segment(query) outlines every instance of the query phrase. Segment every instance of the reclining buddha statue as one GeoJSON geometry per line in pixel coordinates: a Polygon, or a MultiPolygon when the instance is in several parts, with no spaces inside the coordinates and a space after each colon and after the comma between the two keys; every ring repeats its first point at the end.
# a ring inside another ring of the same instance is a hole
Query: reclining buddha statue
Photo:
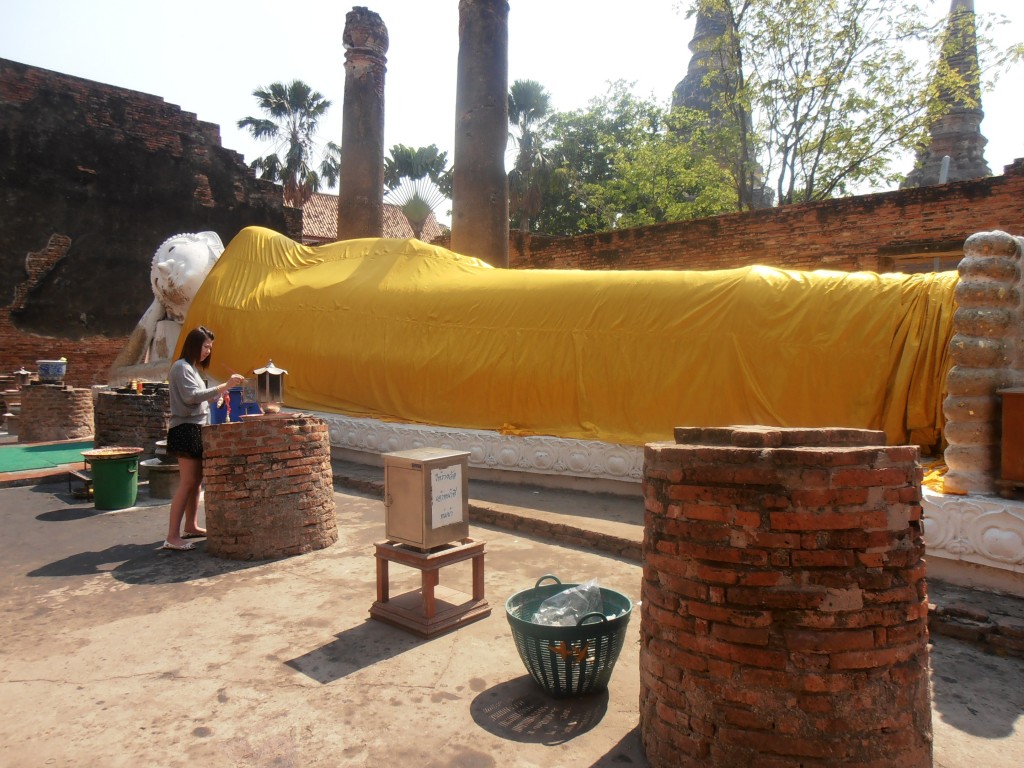
{"type": "Polygon", "coordinates": [[[672,439],[673,427],[757,424],[798,427],[832,426],[884,430],[889,443],[935,444],[940,435],[956,272],[907,275],[824,271],[800,272],[757,266],[715,271],[668,271],[495,269],[480,260],[411,239],[358,239],[309,248],[265,228],[242,229],[217,260],[189,307],[184,324],[214,329],[218,344],[210,374],[223,379],[235,371],[245,374],[269,360],[289,371],[286,406],[388,421],[634,444],[672,439]]]}

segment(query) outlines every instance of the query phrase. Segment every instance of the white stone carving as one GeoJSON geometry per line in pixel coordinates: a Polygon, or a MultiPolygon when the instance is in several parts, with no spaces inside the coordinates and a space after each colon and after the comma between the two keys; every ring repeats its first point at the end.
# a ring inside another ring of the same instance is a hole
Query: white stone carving
{"type": "Polygon", "coordinates": [[[640,483],[643,472],[643,447],[545,436],[510,436],[492,431],[385,422],[373,419],[357,418],[332,413],[316,412],[316,416],[327,421],[332,447],[375,454],[425,447],[432,447],[470,452],[469,465],[475,467],[546,475],[604,479],[640,483]]]}
{"type": "Polygon", "coordinates": [[[928,556],[961,561],[1024,574],[1024,502],[996,497],[944,495],[923,487],[922,502],[924,518],[924,539],[928,556]]]}

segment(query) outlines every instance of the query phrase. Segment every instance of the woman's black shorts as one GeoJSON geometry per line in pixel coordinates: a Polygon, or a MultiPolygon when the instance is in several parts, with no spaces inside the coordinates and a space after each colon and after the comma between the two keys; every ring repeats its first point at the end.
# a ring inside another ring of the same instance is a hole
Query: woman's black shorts
{"type": "Polygon", "coordinates": [[[201,433],[201,426],[197,424],[187,423],[172,427],[167,434],[167,451],[169,455],[189,457],[199,459],[203,459],[203,447],[201,433]]]}

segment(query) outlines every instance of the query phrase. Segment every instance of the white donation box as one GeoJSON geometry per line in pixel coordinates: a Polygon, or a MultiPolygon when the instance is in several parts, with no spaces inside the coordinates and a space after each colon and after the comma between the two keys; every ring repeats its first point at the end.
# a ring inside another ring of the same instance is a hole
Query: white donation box
{"type": "Polygon", "coordinates": [[[409,545],[418,549],[425,550],[468,538],[468,452],[426,447],[383,454],[385,490],[385,534],[388,540],[409,545]]]}

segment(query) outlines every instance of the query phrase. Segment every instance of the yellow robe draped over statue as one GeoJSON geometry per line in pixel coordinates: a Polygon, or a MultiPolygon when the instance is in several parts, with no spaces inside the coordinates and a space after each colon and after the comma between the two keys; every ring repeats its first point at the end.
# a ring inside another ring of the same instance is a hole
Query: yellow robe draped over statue
{"type": "Polygon", "coordinates": [[[391,421],[635,444],[672,439],[673,427],[754,424],[794,427],[832,426],[883,429],[890,443],[934,444],[939,439],[957,275],[953,272],[909,275],[783,270],[760,266],[714,271],[507,270],[412,239],[361,239],[308,248],[266,228],[246,228],[232,240],[193,300],[183,329],[206,325],[216,333],[211,374],[222,379],[234,371],[247,375],[270,360],[285,370],[286,406],[391,421]]]}

